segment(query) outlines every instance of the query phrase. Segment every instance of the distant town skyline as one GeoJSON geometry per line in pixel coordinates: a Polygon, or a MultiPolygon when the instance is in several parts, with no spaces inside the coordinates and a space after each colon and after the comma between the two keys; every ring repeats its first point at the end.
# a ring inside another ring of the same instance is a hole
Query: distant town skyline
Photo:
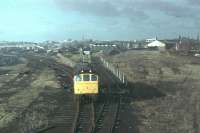
{"type": "Polygon", "coordinates": [[[0,41],[4,40],[11,41],[26,41],[65,40],[69,38],[76,40],[80,40],[83,38],[98,40],[129,40],[151,38],[156,36],[159,38],[174,38],[180,35],[193,38],[196,38],[200,28],[200,15],[198,14],[200,11],[200,1],[194,0],[122,0],[50,0],[8,0],[4,1],[0,1],[0,41]]]}

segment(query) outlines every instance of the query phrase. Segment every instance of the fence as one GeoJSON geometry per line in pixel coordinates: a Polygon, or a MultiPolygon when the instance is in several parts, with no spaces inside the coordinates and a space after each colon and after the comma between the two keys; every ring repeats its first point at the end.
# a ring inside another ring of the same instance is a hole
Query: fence
{"type": "Polygon", "coordinates": [[[105,67],[115,75],[123,84],[127,84],[127,81],[124,73],[119,70],[119,68],[115,67],[110,63],[107,61],[102,57],[100,57],[100,59],[104,66],[105,67]]]}

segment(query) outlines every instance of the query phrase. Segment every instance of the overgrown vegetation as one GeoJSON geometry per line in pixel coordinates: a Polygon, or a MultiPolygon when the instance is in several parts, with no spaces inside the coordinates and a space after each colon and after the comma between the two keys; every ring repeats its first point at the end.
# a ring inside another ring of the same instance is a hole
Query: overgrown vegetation
{"type": "Polygon", "coordinates": [[[115,65],[118,66],[121,71],[125,72],[127,77],[128,81],[132,84],[130,88],[132,95],[138,95],[132,102],[133,112],[138,118],[140,122],[137,122],[137,126],[139,127],[141,133],[198,133],[200,130],[200,118],[199,114],[200,110],[199,105],[200,98],[199,96],[200,92],[199,88],[200,84],[200,59],[194,57],[173,55],[166,53],[161,53],[154,51],[130,51],[114,56],[106,58],[115,65]],[[152,88],[156,88],[154,90],[161,92],[163,95],[156,96],[158,95],[152,95],[152,88]],[[145,97],[149,96],[149,98],[145,97]]]}

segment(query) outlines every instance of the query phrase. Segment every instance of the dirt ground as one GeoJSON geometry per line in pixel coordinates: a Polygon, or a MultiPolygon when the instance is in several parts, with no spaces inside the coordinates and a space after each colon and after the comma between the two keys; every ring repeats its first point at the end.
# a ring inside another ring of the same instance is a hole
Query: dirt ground
{"type": "Polygon", "coordinates": [[[125,73],[128,81],[128,85],[126,87],[130,89],[131,95],[135,98],[132,102],[132,106],[133,114],[136,116],[135,121],[135,126],[140,130],[137,132],[144,133],[200,133],[200,114],[199,116],[200,108],[199,109],[200,101],[200,96],[199,98],[200,90],[200,58],[185,56],[181,56],[164,52],[166,53],[161,53],[158,51],[129,51],[117,55],[104,58],[120,69],[121,71],[125,73]]]}
{"type": "Polygon", "coordinates": [[[0,68],[1,75],[0,73],[0,133],[27,133],[36,132],[41,129],[46,128],[51,124],[50,121],[54,116],[55,112],[59,108],[59,98],[58,94],[62,95],[66,94],[60,82],[64,82],[61,80],[67,80],[70,75],[66,72],[64,73],[63,71],[67,70],[68,66],[63,66],[63,68],[54,69],[57,67],[60,67],[53,58],[49,57],[38,56],[34,57],[33,55],[26,55],[25,58],[27,59],[22,62],[17,62],[12,64],[8,66],[3,64],[0,68]],[[65,74],[61,79],[61,74],[65,74]]]}

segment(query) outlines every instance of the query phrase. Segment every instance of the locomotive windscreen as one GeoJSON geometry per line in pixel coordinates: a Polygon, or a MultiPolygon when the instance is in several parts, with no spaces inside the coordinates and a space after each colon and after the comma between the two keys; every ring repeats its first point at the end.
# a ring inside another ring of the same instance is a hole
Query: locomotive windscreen
{"type": "Polygon", "coordinates": [[[75,67],[75,74],[82,73],[96,73],[96,71],[92,64],[86,63],[80,63],[81,64],[77,64],[75,67]]]}

